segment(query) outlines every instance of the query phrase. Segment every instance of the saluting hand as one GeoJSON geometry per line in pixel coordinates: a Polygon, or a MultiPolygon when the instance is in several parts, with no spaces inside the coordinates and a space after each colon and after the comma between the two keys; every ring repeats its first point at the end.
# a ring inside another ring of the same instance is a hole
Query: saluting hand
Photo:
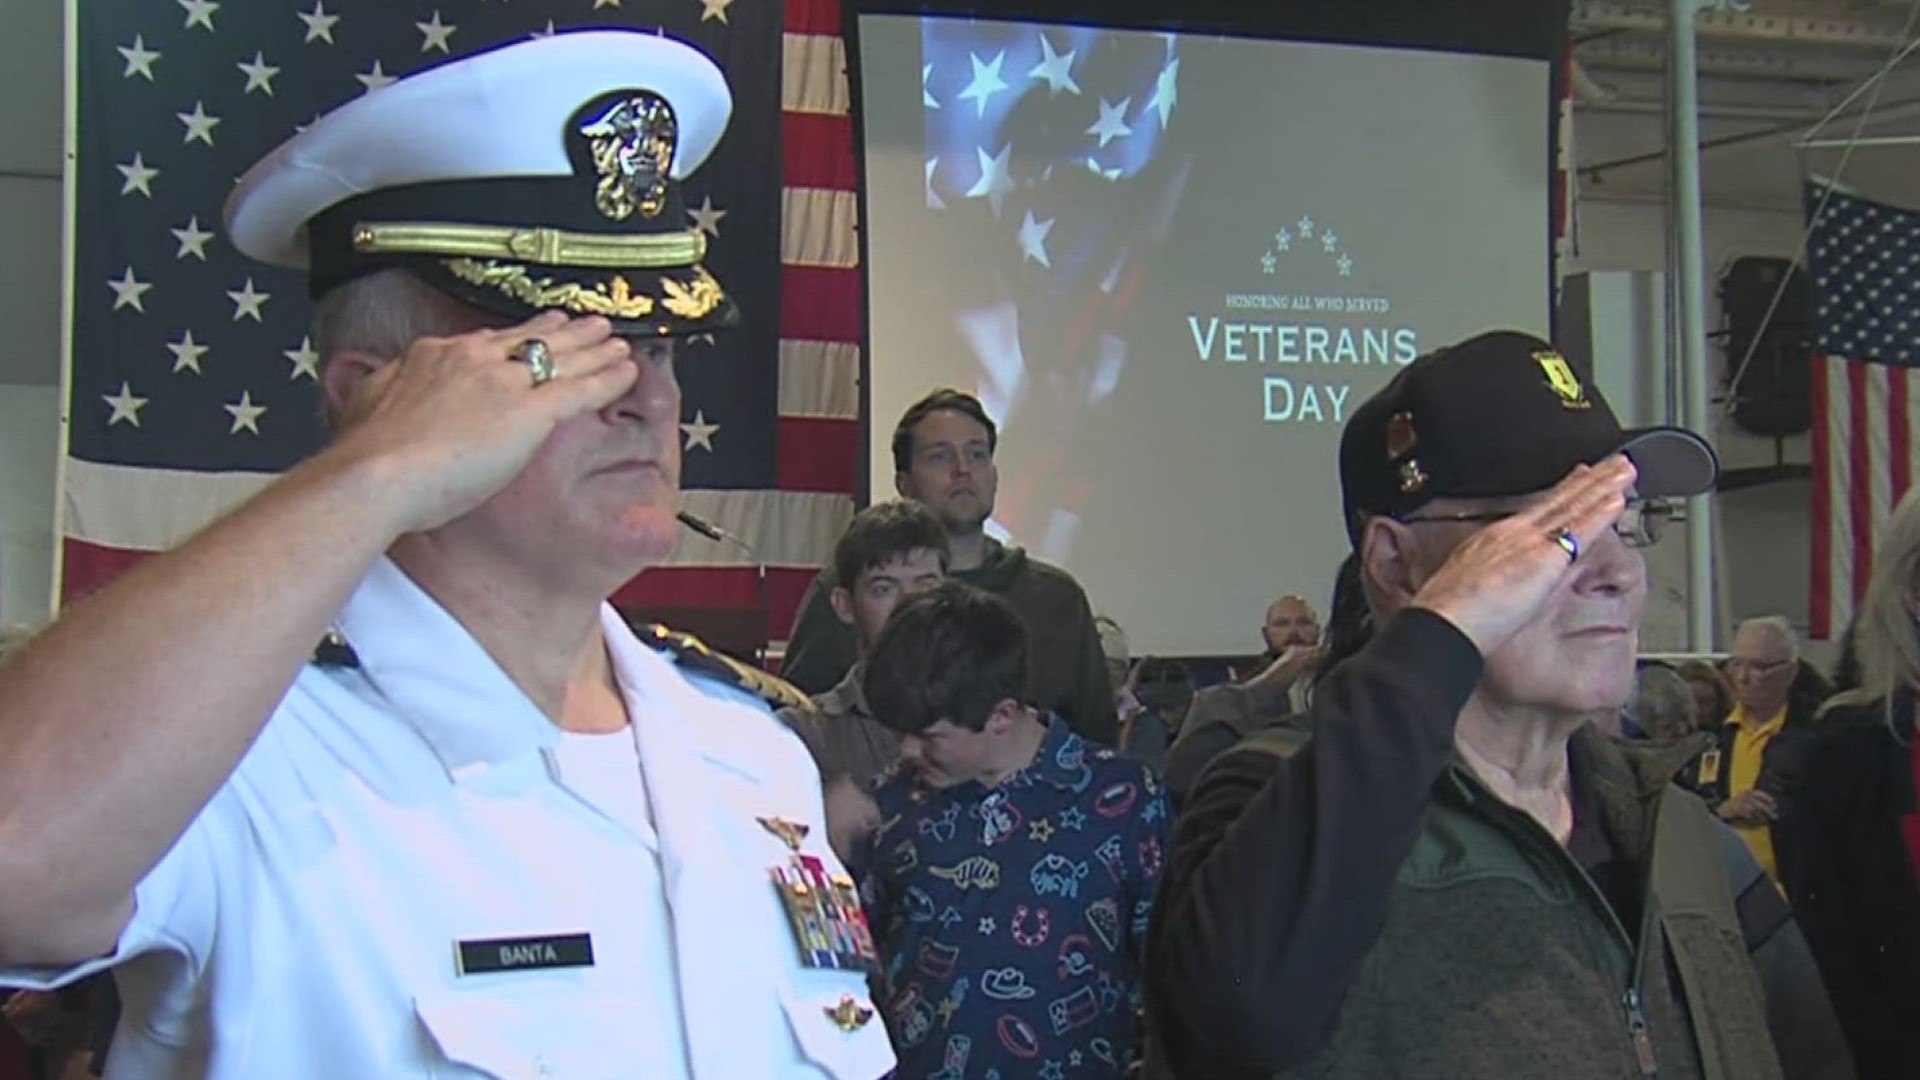
{"type": "Polygon", "coordinates": [[[506,485],[527,463],[556,426],[574,415],[602,408],[628,391],[639,374],[626,341],[612,335],[611,323],[599,317],[573,319],[550,311],[516,327],[416,340],[404,355],[363,379],[342,414],[341,431],[328,453],[390,463],[397,533],[430,529],[464,514],[506,485]],[[513,362],[513,348],[532,337],[546,342],[553,360],[554,378],[536,386],[527,364],[513,362]]]}
{"type": "Polygon", "coordinates": [[[1636,481],[1636,471],[1623,455],[1615,455],[1594,466],[1580,466],[1535,505],[1479,530],[1462,543],[1414,597],[1413,605],[1433,610],[1468,635],[1483,656],[1492,653],[1535,616],[1555,588],[1574,568],[1566,553],[1552,538],[1556,529],[1568,529],[1583,551],[1599,540],[1624,512],[1627,493],[1636,481]]]}

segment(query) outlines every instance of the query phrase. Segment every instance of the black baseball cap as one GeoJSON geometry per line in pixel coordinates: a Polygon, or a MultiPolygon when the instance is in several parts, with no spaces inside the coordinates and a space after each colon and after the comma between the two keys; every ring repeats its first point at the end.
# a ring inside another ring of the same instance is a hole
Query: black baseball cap
{"type": "Polygon", "coordinates": [[[1356,545],[1366,518],[1376,515],[1401,517],[1440,497],[1486,498],[1523,495],[1552,487],[1576,467],[1624,452],[1638,469],[1637,494],[1644,498],[1693,496],[1713,489],[1718,477],[1718,459],[1708,443],[1696,433],[1672,426],[1623,430],[1598,388],[1585,383],[1555,346],[1530,334],[1496,330],[1418,357],[1354,412],[1341,436],[1340,473],[1348,534],[1356,545]]]}

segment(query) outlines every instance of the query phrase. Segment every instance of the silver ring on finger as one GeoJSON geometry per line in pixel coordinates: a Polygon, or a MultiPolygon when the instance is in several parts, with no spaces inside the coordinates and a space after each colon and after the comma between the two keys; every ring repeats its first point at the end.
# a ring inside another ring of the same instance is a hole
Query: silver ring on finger
{"type": "Polygon", "coordinates": [[[558,372],[550,346],[540,338],[527,338],[514,346],[509,355],[510,361],[527,364],[532,386],[537,388],[554,379],[558,372]]]}
{"type": "Polygon", "coordinates": [[[1566,555],[1570,564],[1578,559],[1580,552],[1580,545],[1576,536],[1568,529],[1561,527],[1549,532],[1548,539],[1562,550],[1566,555]]]}

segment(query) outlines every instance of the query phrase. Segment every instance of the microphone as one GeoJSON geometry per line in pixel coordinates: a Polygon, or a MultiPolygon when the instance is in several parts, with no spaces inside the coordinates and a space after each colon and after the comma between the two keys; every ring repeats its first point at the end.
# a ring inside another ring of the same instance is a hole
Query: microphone
{"type": "Polygon", "coordinates": [[[681,524],[707,538],[716,542],[726,542],[734,539],[718,527],[687,511],[683,510],[678,512],[677,519],[681,524]]]}

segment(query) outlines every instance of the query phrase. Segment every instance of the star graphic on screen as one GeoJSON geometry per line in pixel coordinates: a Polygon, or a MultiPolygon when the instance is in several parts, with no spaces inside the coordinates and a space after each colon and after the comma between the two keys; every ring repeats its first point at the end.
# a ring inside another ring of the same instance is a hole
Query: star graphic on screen
{"type": "Polygon", "coordinates": [[[127,63],[122,76],[128,78],[138,75],[152,82],[155,78],[152,68],[153,62],[163,57],[160,52],[146,49],[143,36],[137,34],[134,43],[130,46],[118,46],[117,50],[127,63]]]}
{"type": "Polygon", "coordinates": [[[110,406],[111,412],[108,422],[109,428],[123,421],[136,428],[140,427],[139,410],[147,404],[149,399],[133,395],[128,382],[122,381],[118,393],[114,395],[102,395],[102,399],[110,406]]]}
{"type": "Polygon", "coordinates": [[[727,10],[735,0],[698,0],[702,7],[701,22],[717,19],[724,24],[728,23],[727,10]]]}
{"type": "Polygon", "coordinates": [[[199,140],[209,146],[214,146],[213,130],[221,121],[220,117],[206,113],[202,102],[196,101],[192,113],[176,113],[177,117],[186,128],[183,143],[199,140]]]}
{"type": "Polygon", "coordinates": [[[705,419],[703,411],[697,410],[692,423],[682,423],[680,427],[685,437],[684,450],[702,449],[710,453],[714,452],[713,437],[720,429],[721,425],[708,423],[705,419]]]}
{"type": "Polygon", "coordinates": [[[242,397],[238,402],[221,406],[233,419],[229,434],[236,435],[245,430],[257,436],[261,434],[258,424],[259,419],[267,411],[266,407],[253,404],[249,391],[243,391],[242,397]]]}
{"type": "Polygon", "coordinates": [[[186,11],[185,28],[190,29],[197,25],[201,26],[210,32],[214,32],[213,15],[221,5],[213,0],[179,0],[179,4],[186,11]]]}
{"type": "Polygon", "coordinates": [[[232,321],[238,322],[243,318],[250,318],[257,322],[262,321],[261,307],[270,298],[270,294],[256,291],[253,280],[249,275],[241,290],[226,293],[236,306],[232,321]]]}
{"type": "Polygon", "coordinates": [[[1282,252],[1290,251],[1292,240],[1291,234],[1285,231],[1276,234],[1275,239],[1276,250],[1282,252]]]}
{"type": "Polygon", "coordinates": [[[116,164],[116,168],[123,177],[123,185],[120,192],[123,196],[137,191],[144,196],[152,198],[151,182],[159,175],[159,170],[151,168],[145,165],[142,154],[137,153],[130,164],[116,164]]]}
{"type": "Polygon", "coordinates": [[[714,207],[710,197],[703,196],[701,207],[687,210],[688,217],[696,229],[718,239],[719,233],[719,222],[726,216],[727,211],[714,207]]]}
{"type": "Polygon", "coordinates": [[[1314,234],[1315,227],[1312,218],[1304,215],[1297,225],[1297,229],[1298,235],[1302,238],[1311,238],[1314,234]]]}
{"type": "Polygon", "coordinates": [[[1000,216],[1005,195],[1015,190],[1015,185],[1006,171],[1011,148],[1010,143],[990,158],[982,147],[976,150],[981,171],[980,179],[965,193],[970,198],[987,197],[996,219],[1000,216]]]}
{"type": "Polygon", "coordinates": [[[622,0],[594,0],[593,6],[593,10],[599,10],[603,8],[619,8],[622,0]]]}
{"type": "Polygon", "coordinates": [[[1334,253],[1338,248],[1338,240],[1336,234],[1331,230],[1324,230],[1321,235],[1323,250],[1326,253],[1334,253]]]}
{"type": "Polygon", "coordinates": [[[1276,273],[1277,265],[1277,256],[1270,251],[1263,254],[1261,258],[1261,262],[1263,273],[1270,275],[1276,273]]]}
{"type": "Polygon", "coordinates": [[[416,27],[422,34],[424,39],[420,51],[424,53],[436,49],[444,54],[449,53],[449,38],[457,30],[457,26],[443,23],[439,12],[435,9],[427,22],[415,22],[416,27]]]}
{"type": "Polygon", "coordinates": [[[294,366],[290,379],[305,377],[317,381],[318,367],[320,356],[312,347],[310,336],[303,336],[300,345],[295,349],[283,351],[283,356],[294,366]]]}
{"type": "Polygon", "coordinates": [[[1086,134],[1099,136],[1099,145],[1103,148],[1115,138],[1129,136],[1133,130],[1125,123],[1124,114],[1130,106],[1131,98],[1124,98],[1116,105],[1110,103],[1103,97],[1099,103],[1099,119],[1086,130],[1086,134]]]}
{"type": "Polygon", "coordinates": [[[136,278],[130,265],[125,268],[122,278],[106,282],[115,295],[113,310],[130,307],[139,312],[144,312],[143,296],[152,288],[151,283],[141,282],[136,278]]]}
{"type": "Polygon", "coordinates": [[[1352,270],[1352,261],[1349,255],[1342,254],[1337,261],[1337,265],[1339,274],[1344,277],[1351,276],[1352,270]]]}
{"type": "Polygon", "coordinates": [[[983,917],[979,921],[977,930],[979,934],[985,936],[989,936],[995,933],[997,929],[997,924],[994,918],[990,917],[983,917]]]}
{"type": "Polygon", "coordinates": [[[181,340],[177,342],[169,342],[166,347],[174,356],[173,372],[178,373],[185,370],[190,370],[196,374],[203,374],[201,359],[209,350],[208,346],[197,343],[190,329],[183,332],[181,340]]]}
{"type": "Polygon", "coordinates": [[[1064,90],[1078,95],[1082,92],[1071,74],[1071,66],[1077,55],[1077,51],[1070,51],[1063,55],[1056,53],[1048,36],[1042,32],[1039,36],[1044,58],[1029,73],[1029,79],[1044,79],[1048,84],[1050,97],[1064,90]]]}
{"type": "Polygon", "coordinates": [[[1001,50],[990,63],[982,63],[977,54],[969,54],[972,67],[972,78],[968,86],[959,93],[960,100],[973,100],[977,107],[977,115],[983,117],[986,105],[993,94],[1007,89],[1008,85],[1000,75],[1006,52],[1001,50]]]}
{"type": "Polygon", "coordinates": [[[377,58],[368,72],[355,74],[355,79],[361,82],[366,92],[370,93],[384,88],[396,81],[395,77],[385,73],[381,62],[377,58]]]}
{"type": "Polygon", "coordinates": [[[325,9],[322,0],[316,0],[313,10],[309,13],[296,13],[306,27],[304,43],[310,43],[320,40],[333,45],[332,29],[340,20],[340,16],[328,13],[325,9]]]}
{"type": "Polygon", "coordinates": [[[235,66],[247,77],[243,93],[250,94],[258,89],[268,96],[273,96],[272,80],[277,76],[281,69],[265,62],[263,53],[257,51],[251,62],[241,62],[235,66]]]}
{"type": "Polygon", "coordinates": [[[933,65],[930,63],[923,65],[922,73],[923,105],[930,110],[937,110],[941,108],[939,102],[932,94],[930,88],[930,81],[933,65]]]}
{"type": "Polygon", "coordinates": [[[1177,89],[1176,82],[1180,63],[1179,59],[1172,59],[1161,72],[1156,81],[1155,88],[1147,103],[1146,108],[1157,113],[1162,129],[1166,127],[1172,109],[1177,101],[1177,89]]]}
{"type": "Polygon", "coordinates": [[[555,36],[556,31],[556,27],[553,19],[548,19],[545,24],[543,29],[534,31],[529,34],[530,39],[537,39],[555,36]]]}
{"type": "Polygon", "coordinates": [[[1045,247],[1045,241],[1056,219],[1036,220],[1030,208],[1025,213],[1019,232],[1019,240],[1023,255],[1023,261],[1030,259],[1039,263],[1044,267],[1050,268],[1050,260],[1045,247]]]}

